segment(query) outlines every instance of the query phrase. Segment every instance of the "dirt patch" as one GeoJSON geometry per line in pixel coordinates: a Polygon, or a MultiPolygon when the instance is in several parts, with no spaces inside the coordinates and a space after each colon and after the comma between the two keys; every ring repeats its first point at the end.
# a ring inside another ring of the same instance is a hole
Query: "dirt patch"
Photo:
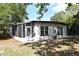
{"type": "Polygon", "coordinates": [[[12,47],[17,47],[22,43],[20,42],[19,42],[12,38],[4,40],[0,40],[0,47],[4,46],[7,47],[5,46],[12,47]]]}
{"type": "Polygon", "coordinates": [[[79,44],[74,44],[73,47],[75,50],[79,52],[79,44]]]}

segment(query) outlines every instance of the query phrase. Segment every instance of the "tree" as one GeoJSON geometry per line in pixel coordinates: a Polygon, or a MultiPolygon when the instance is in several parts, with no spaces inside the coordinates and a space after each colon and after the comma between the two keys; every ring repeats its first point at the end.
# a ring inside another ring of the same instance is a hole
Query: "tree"
{"type": "Polygon", "coordinates": [[[68,12],[64,11],[66,12],[62,11],[57,13],[49,19],[53,20],[51,21],[63,22],[63,23],[72,24],[72,15],[68,12]]]}
{"type": "MultiPolygon", "coordinates": [[[[1,24],[0,29],[0,34],[5,34],[4,33],[6,34],[6,32],[9,20],[8,19],[8,18],[10,14],[8,13],[10,10],[9,6],[6,4],[0,4],[0,26],[1,24]]],[[[0,36],[1,36],[2,35],[0,35],[0,36]]],[[[4,36],[5,36],[6,35],[4,35],[4,36]]]]}
{"type": "Polygon", "coordinates": [[[19,3],[14,4],[10,3],[12,4],[0,4],[0,23],[1,27],[0,25],[1,30],[0,28],[0,35],[1,33],[0,37],[3,33],[3,37],[5,35],[6,37],[7,33],[7,32],[9,28],[9,24],[12,23],[17,24],[15,23],[21,22],[25,19],[24,18],[28,19],[27,15],[29,14],[26,12],[26,10],[28,5],[31,5],[29,4],[23,4],[25,3],[21,4],[20,3],[18,4],[19,3]]]}
{"type": "Polygon", "coordinates": [[[61,11],[57,13],[53,16],[52,15],[51,20],[61,22],[68,23],[66,24],[72,25],[74,21],[74,20],[73,16],[76,15],[79,9],[79,5],[77,4],[73,4],[69,3],[68,6],[67,6],[65,11],[61,11]]]}
{"type": "Polygon", "coordinates": [[[43,18],[44,13],[46,13],[48,11],[47,6],[51,4],[48,3],[38,3],[34,5],[37,7],[37,12],[38,16],[37,19],[40,20],[42,19],[40,18],[43,18]]]}
{"type": "MultiPolygon", "coordinates": [[[[9,3],[11,4],[4,3],[6,4],[0,4],[0,26],[1,24],[0,29],[1,27],[0,31],[1,35],[3,32],[4,34],[7,33],[9,24],[12,23],[16,24],[23,21],[25,19],[29,20],[27,19],[29,19],[28,14],[26,10],[28,7],[26,7],[33,4],[31,3],[17,3],[13,4],[15,3],[9,3]]],[[[38,12],[37,10],[38,15],[41,15],[37,17],[39,18],[40,20],[42,18],[44,13],[47,12],[46,5],[47,7],[48,3],[43,3],[45,4],[42,3],[40,4],[35,4],[36,8],[37,6],[38,12]]]]}
{"type": "Polygon", "coordinates": [[[9,13],[11,18],[11,22],[14,23],[21,22],[25,19],[28,19],[28,14],[26,10],[28,8],[26,7],[30,5],[31,4],[18,3],[16,4],[9,4],[9,5],[11,8],[9,13]]]}
{"type": "Polygon", "coordinates": [[[51,20],[58,21],[59,22],[63,22],[67,24],[69,24],[68,33],[68,34],[73,35],[79,35],[79,4],[76,4],[68,3],[68,7],[67,5],[65,12],[64,10],[64,14],[62,11],[57,13],[53,16],[52,15],[51,20]]]}
{"type": "Polygon", "coordinates": [[[53,20],[51,21],[63,22],[64,18],[65,12],[62,11],[57,13],[49,19],[53,20]]]}

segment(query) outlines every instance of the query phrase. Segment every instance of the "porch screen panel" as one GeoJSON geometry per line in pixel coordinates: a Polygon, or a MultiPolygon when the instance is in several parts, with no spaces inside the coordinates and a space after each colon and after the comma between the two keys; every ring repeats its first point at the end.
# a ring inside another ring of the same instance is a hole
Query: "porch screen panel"
{"type": "Polygon", "coordinates": [[[17,29],[18,33],[18,37],[21,37],[21,25],[18,25],[18,31],[17,29]]]}

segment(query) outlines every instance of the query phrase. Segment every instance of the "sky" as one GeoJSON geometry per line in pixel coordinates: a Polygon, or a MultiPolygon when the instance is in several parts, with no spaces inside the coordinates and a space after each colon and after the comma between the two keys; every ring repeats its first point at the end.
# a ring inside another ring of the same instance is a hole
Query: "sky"
{"type": "MultiPolygon", "coordinates": [[[[67,0],[62,0],[60,4],[59,1],[61,0],[53,0],[53,3],[49,3],[51,4],[47,7],[48,9],[48,11],[46,12],[41,20],[45,21],[49,21],[51,16],[53,16],[55,13],[65,10],[67,6],[68,5],[64,3],[78,3],[79,1],[77,0],[71,0],[73,1],[67,0]]],[[[29,20],[37,20],[37,11],[36,13],[37,9],[34,5],[30,5],[27,10],[28,14],[29,12],[28,18],[29,16],[29,20]]]]}

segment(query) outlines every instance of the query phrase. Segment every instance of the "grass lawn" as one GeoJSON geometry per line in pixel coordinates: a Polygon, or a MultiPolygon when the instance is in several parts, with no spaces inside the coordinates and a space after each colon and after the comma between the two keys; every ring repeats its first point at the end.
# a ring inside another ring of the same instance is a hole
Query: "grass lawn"
{"type": "Polygon", "coordinates": [[[18,48],[6,47],[1,47],[0,51],[0,55],[7,56],[33,56],[34,54],[34,50],[33,50],[30,48],[26,47],[18,48]]]}
{"type": "Polygon", "coordinates": [[[3,56],[33,56],[35,51],[35,50],[30,47],[26,46],[24,46],[20,47],[20,44],[23,44],[13,39],[9,39],[7,40],[0,40],[0,55],[3,56]]]}

